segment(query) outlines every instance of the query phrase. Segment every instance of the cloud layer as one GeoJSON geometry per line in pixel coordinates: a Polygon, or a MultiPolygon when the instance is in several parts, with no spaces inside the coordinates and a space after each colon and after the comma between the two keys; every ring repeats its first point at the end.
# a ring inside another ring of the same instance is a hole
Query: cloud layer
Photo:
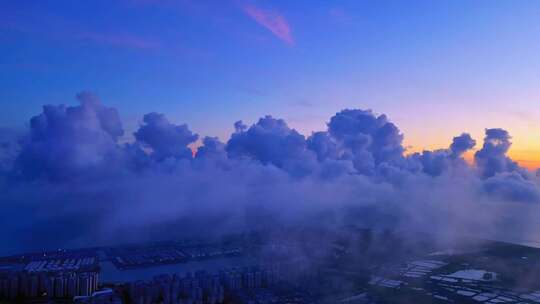
{"type": "Polygon", "coordinates": [[[531,239],[539,224],[529,216],[540,204],[540,186],[536,176],[516,164],[506,154],[511,144],[508,132],[501,129],[487,129],[482,148],[475,153],[475,165],[469,165],[461,156],[477,144],[466,132],[455,137],[448,148],[406,155],[402,143],[404,134],[384,115],[378,115],[369,110],[345,109],[329,119],[327,130],[306,136],[289,127],[284,120],[265,115],[250,127],[236,121],[235,130],[226,144],[213,137],[205,137],[194,155],[188,145],[198,140],[198,136],[187,125],[171,123],[164,114],[150,113],[144,116],[132,142],[123,143],[124,130],[117,110],[104,105],[91,93],[80,93],[78,106],[44,106],[42,112],[31,119],[28,134],[13,136],[3,129],[0,138],[0,193],[2,208],[0,219],[4,224],[0,236],[4,241],[6,252],[148,240],[276,227],[323,225],[329,229],[346,225],[426,231],[447,235],[467,233],[504,239],[531,239]]]}

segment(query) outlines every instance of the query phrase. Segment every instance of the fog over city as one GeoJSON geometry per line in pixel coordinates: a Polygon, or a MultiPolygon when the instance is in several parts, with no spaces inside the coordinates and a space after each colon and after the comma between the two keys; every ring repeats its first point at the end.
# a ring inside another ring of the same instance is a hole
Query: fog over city
{"type": "Polygon", "coordinates": [[[540,223],[537,217],[540,200],[540,184],[536,173],[521,167],[506,155],[512,141],[510,132],[499,128],[485,129],[485,138],[471,138],[466,129],[455,136],[446,149],[409,154],[402,143],[404,136],[392,119],[374,109],[344,109],[327,119],[327,131],[300,134],[279,117],[265,116],[249,127],[241,121],[234,122],[234,131],[226,143],[215,137],[201,137],[186,124],[176,124],[167,119],[167,113],[149,113],[143,116],[137,130],[131,135],[125,129],[118,113],[123,110],[110,107],[91,92],[81,92],[76,97],[80,105],[46,105],[31,118],[23,133],[0,128],[0,178],[2,254],[45,249],[66,248],[178,238],[205,235],[210,236],[249,230],[295,227],[323,227],[331,229],[349,225],[368,228],[435,233],[443,241],[451,241],[464,235],[517,242],[537,240],[540,223]],[[464,152],[477,148],[472,165],[464,159],[464,152]]]}

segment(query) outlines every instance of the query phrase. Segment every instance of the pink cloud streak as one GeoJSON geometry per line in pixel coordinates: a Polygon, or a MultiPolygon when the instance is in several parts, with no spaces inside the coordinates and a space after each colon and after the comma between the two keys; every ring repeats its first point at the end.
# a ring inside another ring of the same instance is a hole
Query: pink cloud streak
{"type": "Polygon", "coordinates": [[[287,21],[284,16],[274,11],[261,9],[253,5],[243,5],[242,10],[251,18],[274,34],[278,38],[288,44],[292,46],[295,42],[291,32],[291,29],[287,21]]]}

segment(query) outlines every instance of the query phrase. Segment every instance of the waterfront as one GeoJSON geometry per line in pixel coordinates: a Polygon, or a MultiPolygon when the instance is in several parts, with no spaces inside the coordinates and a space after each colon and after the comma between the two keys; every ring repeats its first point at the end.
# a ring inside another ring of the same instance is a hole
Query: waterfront
{"type": "Polygon", "coordinates": [[[111,261],[105,261],[101,263],[101,281],[105,283],[112,283],[141,280],[149,280],[157,275],[169,273],[173,273],[184,274],[188,272],[193,272],[203,270],[210,272],[216,272],[221,269],[257,265],[257,261],[255,258],[245,257],[221,257],[217,258],[207,259],[174,264],[168,264],[131,269],[121,270],[116,267],[111,261]]]}

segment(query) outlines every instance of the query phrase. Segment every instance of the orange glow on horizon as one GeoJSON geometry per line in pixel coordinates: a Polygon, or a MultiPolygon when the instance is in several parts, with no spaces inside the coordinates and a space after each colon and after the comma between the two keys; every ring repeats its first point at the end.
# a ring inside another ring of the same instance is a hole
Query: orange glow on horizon
{"type": "MultiPolygon", "coordinates": [[[[511,149],[508,154],[509,157],[516,162],[521,166],[529,170],[534,171],[540,168],[540,151],[530,150],[513,150],[511,149]]],[[[474,165],[474,155],[477,150],[472,150],[464,153],[464,158],[469,164],[474,165]]],[[[414,147],[410,147],[406,152],[406,156],[417,152],[421,153],[424,149],[419,149],[414,147]]],[[[431,150],[437,150],[435,149],[428,149],[431,150]]]]}

